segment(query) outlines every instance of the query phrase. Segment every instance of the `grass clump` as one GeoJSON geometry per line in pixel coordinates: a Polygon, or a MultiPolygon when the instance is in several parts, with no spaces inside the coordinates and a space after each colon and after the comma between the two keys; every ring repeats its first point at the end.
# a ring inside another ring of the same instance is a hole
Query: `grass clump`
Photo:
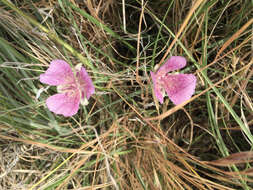
{"type": "Polygon", "coordinates": [[[12,3],[6,0],[0,0],[0,123],[1,159],[0,188],[5,189],[251,189],[253,185],[251,167],[253,137],[251,133],[252,119],[252,34],[253,28],[252,1],[199,1],[140,1],[136,0],[108,1],[21,1],[12,3]],[[67,118],[53,114],[45,106],[45,99],[56,92],[54,87],[48,88],[39,82],[39,75],[45,71],[52,59],[64,59],[73,66],[82,63],[91,76],[97,92],[90,100],[88,106],[82,106],[76,116],[67,118]],[[174,54],[187,57],[188,63],[183,72],[196,74],[198,81],[195,94],[189,101],[177,106],[173,105],[167,97],[164,104],[159,104],[152,93],[152,83],[149,72],[163,64],[166,59],[174,54]]]}

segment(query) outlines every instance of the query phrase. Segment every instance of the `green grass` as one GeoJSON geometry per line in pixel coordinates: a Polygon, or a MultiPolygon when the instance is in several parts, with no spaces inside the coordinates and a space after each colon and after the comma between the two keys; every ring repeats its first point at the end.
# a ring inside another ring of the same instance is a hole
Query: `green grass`
{"type": "Polygon", "coordinates": [[[251,154],[234,154],[252,150],[253,137],[250,129],[252,125],[252,77],[253,1],[177,1],[142,1],[134,0],[112,1],[74,1],[62,0],[45,2],[41,1],[24,1],[13,4],[6,0],[0,0],[0,122],[1,160],[0,187],[6,189],[165,189],[252,189],[251,154]],[[45,99],[56,92],[56,87],[47,88],[39,80],[39,75],[43,73],[53,59],[64,59],[73,67],[81,62],[88,71],[96,88],[96,92],[89,101],[88,106],[81,106],[77,115],[68,118],[50,113],[45,104],[45,99]],[[166,54],[166,59],[173,55],[181,55],[188,59],[187,67],[180,72],[193,73],[199,78],[195,94],[189,103],[175,107],[166,96],[164,104],[159,104],[152,93],[152,83],[149,72],[155,70],[155,65],[162,64],[166,54]],[[143,11],[142,21],[139,27],[139,20],[143,11]],[[194,8],[194,2],[200,4],[194,8]],[[219,165],[222,161],[228,164],[219,165]]]}

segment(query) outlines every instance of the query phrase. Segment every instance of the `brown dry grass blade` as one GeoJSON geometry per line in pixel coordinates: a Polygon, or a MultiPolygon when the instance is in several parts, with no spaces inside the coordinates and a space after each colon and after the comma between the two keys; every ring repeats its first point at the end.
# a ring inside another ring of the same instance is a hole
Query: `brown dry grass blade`
{"type": "Polygon", "coordinates": [[[243,25],[243,27],[238,30],[230,39],[225,42],[225,43],[221,48],[217,54],[215,60],[216,60],[223,51],[236,39],[251,25],[253,24],[253,17],[252,19],[247,22],[247,23],[243,25]]]}
{"type": "Polygon", "coordinates": [[[245,152],[241,152],[232,154],[224,158],[218,160],[207,162],[206,163],[217,166],[226,166],[235,164],[239,164],[243,163],[252,162],[253,160],[253,153],[252,151],[249,151],[245,152]]]}
{"type": "Polygon", "coordinates": [[[242,172],[241,173],[241,174],[246,175],[248,175],[253,176],[253,168],[251,168],[246,170],[242,172]]]}
{"type": "Polygon", "coordinates": [[[174,39],[170,45],[166,52],[160,61],[158,65],[161,66],[161,65],[164,61],[168,55],[171,50],[171,49],[177,41],[179,37],[182,33],[186,27],[195,11],[196,11],[203,2],[206,2],[203,0],[197,0],[192,6],[189,12],[184,20],[184,23],[183,21],[182,25],[176,35],[174,39]]]}

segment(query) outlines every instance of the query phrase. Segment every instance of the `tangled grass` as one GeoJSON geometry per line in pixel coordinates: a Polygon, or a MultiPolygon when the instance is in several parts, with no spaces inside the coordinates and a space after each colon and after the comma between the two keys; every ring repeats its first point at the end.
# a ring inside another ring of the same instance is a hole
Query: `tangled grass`
{"type": "Polygon", "coordinates": [[[253,140],[251,129],[253,122],[252,88],[253,38],[253,1],[183,0],[166,1],[162,0],[151,1],[137,0],[96,0],[92,1],[64,0],[12,1],[0,0],[0,142],[0,189],[79,189],[196,189],[249,189],[253,188],[251,163],[253,158],[252,148],[253,140]],[[38,79],[39,75],[45,71],[52,59],[63,59],[75,65],[82,62],[91,76],[97,91],[91,99],[88,106],[82,107],[74,117],[67,118],[53,114],[45,106],[45,99],[57,89],[51,88],[47,89],[38,79]],[[188,61],[187,68],[182,72],[193,73],[199,78],[195,95],[188,101],[177,106],[173,105],[167,97],[164,104],[159,104],[154,96],[149,72],[163,63],[170,55],[180,55],[186,57],[188,61]]]}

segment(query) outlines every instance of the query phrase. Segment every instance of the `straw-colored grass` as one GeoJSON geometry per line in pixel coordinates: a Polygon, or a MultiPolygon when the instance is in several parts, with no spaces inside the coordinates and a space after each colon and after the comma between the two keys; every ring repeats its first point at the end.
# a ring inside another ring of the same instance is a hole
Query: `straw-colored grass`
{"type": "Polygon", "coordinates": [[[55,189],[59,190],[70,189],[120,189],[124,190],[141,189],[153,190],[164,189],[204,189],[252,189],[252,167],[253,155],[252,151],[253,138],[251,131],[253,120],[252,88],[253,38],[253,1],[220,1],[216,0],[174,1],[115,0],[79,1],[75,0],[25,1],[16,1],[0,0],[0,169],[0,189],[55,189]],[[39,75],[45,71],[52,59],[64,59],[73,66],[82,63],[92,78],[96,91],[86,107],[82,106],[77,114],[73,117],[66,118],[50,112],[45,105],[46,98],[55,93],[56,89],[39,83],[39,75]],[[149,72],[163,64],[166,59],[173,55],[179,55],[187,58],[187,66],[182,72],[193,73],[198,77],[198,81],[195,94],[191,99],[177,106],[173,105],[166,96],[164,105],[159,104],[152,92],[152,83],[149,72]]]}

